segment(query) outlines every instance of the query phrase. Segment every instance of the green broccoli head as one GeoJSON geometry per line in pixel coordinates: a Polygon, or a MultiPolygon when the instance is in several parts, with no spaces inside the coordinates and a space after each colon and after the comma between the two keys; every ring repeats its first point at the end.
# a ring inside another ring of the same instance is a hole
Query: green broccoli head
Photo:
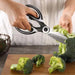
{"type": "Polygon", "coordinates": [[[32,62],[37,66],[35,67],[38,67],[45,62],[45,57],[42,55],[37,55],[32,58],[32,62]]]}
{"type": "Polygon", "coordinates": [[[73,38],[68,38],[66,41],[66,48],[67,50],[65,54],[69,57],[73,58],[74,60],[75,58],[75,37],[73,38]]]}
{"type": "Polygon", "coordinates": [[[59,72],[63,72],[65,69],[65,64],[64,60],[59,57],[54,56],[53,55],[50,59],[49,65],[52,66],[48,69],[49,73],[51,73],[56,70],[61,71],[59,72]]]}
{"type": "Polygon", "coordinates": [[[22,71],[25,73],[23,74],[30,74],[32,72],[33,66],[32,60],[28,58],[22,57],[21,57],[18,62],[18,64],[12,64],[10,68],[11,70],[22,71]]]}
{"type": "MultiPolygon", "coordinates": [[[[58,32],[62,34],[68,38],[75,38],[75,34],[71,33],[71,34],[66,30],[61,27],[60,25],[57,25],[53,27],[53,30],[56,32],[58,32]]],[[[59,44],[58,52],[55,52],[54,55],[58,56],[64,54],[67,50],[66,44],[60,43],[59,44]]]]}

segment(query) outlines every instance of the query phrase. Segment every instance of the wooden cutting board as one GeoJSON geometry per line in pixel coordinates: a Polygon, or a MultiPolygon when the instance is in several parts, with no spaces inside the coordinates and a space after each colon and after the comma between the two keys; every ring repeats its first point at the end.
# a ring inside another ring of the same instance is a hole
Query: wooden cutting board
{"type": "MultiPolygon", "coordinates": [[[[37,68],[34,66],[33,71],[30,75],[75,75],[75,62],[66,64],[66,68],[65,72],[60,72],[56,71],[51,74],[48,73],[49,63],[50,57],[53,55],[47,54],[43,54],[45,57],[45,62],[41,67],[37,68]]],[[[9,54],[7,58],[6,62],[1,75],[24,75],[24,74],[12,71],[10,69],[11,64],[16,64],[17,63],[19,58],[22,57],[29,57],[30,59],[34,56],[36,55],[34,54],[9,54]]]]}

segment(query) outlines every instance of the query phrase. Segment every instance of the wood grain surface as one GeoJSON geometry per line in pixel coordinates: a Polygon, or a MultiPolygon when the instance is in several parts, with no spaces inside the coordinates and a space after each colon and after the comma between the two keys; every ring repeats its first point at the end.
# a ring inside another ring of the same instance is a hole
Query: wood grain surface
{"type": "MultiPolygon", "coordinates": [[[[56,71],[51,74],[48,73],[49,63],[50,58],[52,55],[47,54],[43,54],[45,57],[45,62],[41,67],[37,68],[34,66],[33,71],[30,75],[75,75],[75,62],[72,63],[68,63],[66,64],[66,68],[65,72],[60,72],[56,71]]],[[[22,57],[29,57],[30,59],[34,56],[36,55],[34,54],[9,54],[7,58],[6,62],[1,75],[24,75],[24,74],[12,71],[10,69],[11,64],[17,64],[19,58],[22,57]]]]}

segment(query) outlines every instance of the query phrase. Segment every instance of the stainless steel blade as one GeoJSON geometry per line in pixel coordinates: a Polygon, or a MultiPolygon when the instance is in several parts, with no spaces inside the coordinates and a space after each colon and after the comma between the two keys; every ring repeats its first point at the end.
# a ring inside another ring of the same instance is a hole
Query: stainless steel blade
{"type": "Polygon", "coordinates": [[[48,35],[52,37],[56,40],[60,42],[65,44],[65,42],[64,41],[68,38],[66,37],[60,33],[58,32],[50,32],[48,35]]]}

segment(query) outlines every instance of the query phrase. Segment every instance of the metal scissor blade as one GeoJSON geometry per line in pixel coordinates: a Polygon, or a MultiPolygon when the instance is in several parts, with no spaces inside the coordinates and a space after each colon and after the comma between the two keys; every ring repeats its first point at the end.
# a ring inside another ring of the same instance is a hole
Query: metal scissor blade
{"type": "Polygon", "coordinates": [[[52,37],[56,40],[60,42],[65,44],[65,42],[64,41],[68,38],[66,37],[60,33],[58,32],[50,32],[48,35],[52,37]]]}

